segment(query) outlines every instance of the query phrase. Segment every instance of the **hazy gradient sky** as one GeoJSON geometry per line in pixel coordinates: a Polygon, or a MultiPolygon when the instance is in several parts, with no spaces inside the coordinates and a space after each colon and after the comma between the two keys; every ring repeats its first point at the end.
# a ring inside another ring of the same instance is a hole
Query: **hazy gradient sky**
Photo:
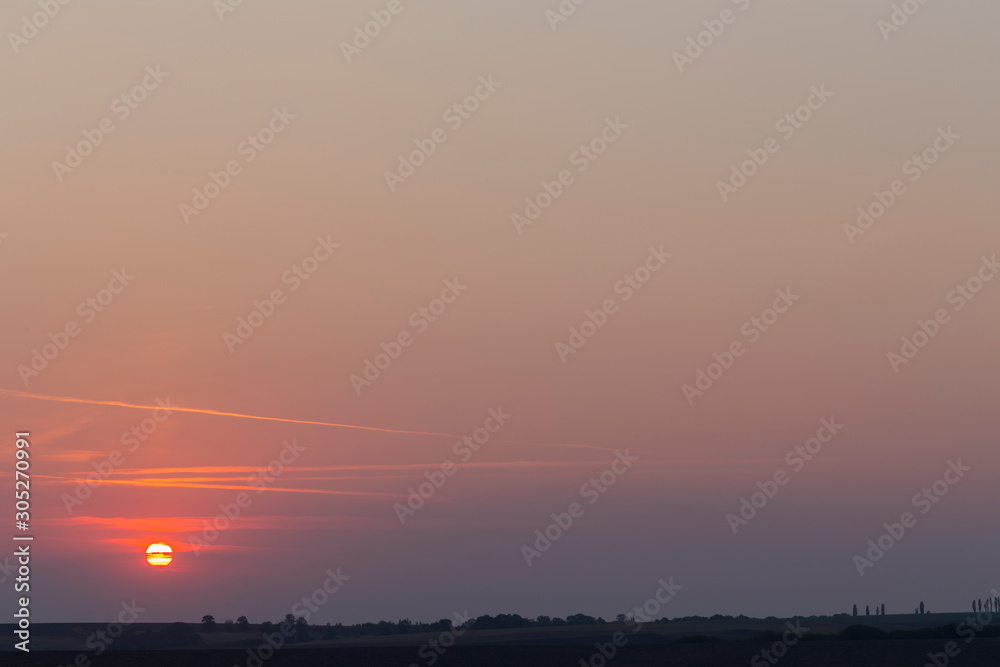
{"type": "MultiPolygon", "coordinates": [[[[15,430],[32,432],[33,611],[37,621],[112,619],[123,599],[147,607],[142,620],[279,619],[338,567],[352,578],[309,622],[446,618],[454,612],[614,616],[646,601],[665,577],[685,587],[662,614],[814,614],[885,602],[888,612],[908,612],[923,599],[933,611],[960,610],[998,584],[996,415],[1000,279],[960,308],[947,296],[1000,250],[996,71],[1000,6],[989,0],[929,3],[885,40],[877,24],[893,12],[890,0],[794,2],[591,0],[553,31],[545,14],[559,2],[460,0],[412,2],[349,64],[340,47],[383,1],[247,0],[221,20],[210,0],[91,0],[65,5],[27,44],[0,46],[0,304],[5,320],[0,389],[149,405],[159,398],[187,407],[409,431],[470,435],[500,406],[513,417],[403,526],[392,507],[454,454],[454,438],[175,412],[130,453],[120,439],[153,411],[1,396],[5,488],[11,488],[15,430]],[[958,458],[972,469],[877,565],[860,577],[852,559],[958,458]],[[294,439],[305,450],[210,547],[195,555],[187,543],[240,489],[294,439]],[[792,480],[735,536],[725,517],[779,469],[792,480]],[[520,548],[576,500],[585,514],[529,568],[520,548]],[[895,372],[887,357],[940,308],[950,319],[912,361],[895,372]],[[438,127],[448,139],[393,193],[384,175],[438,127]],[[510,219],[565,169],[574,177],[557,201],[520,234],[510,219]],[[771,137],[781,148],[725,203],[716,185],[771,137]],[[564,364],[555,346],[609,298],[618,311],[564,364]],[[746,352],[692,405],[681,390],[736,340],[746,352]],[[223,336],[276,288],[287,298],[232,354],[223,336]],[[242,172],[188,225],[179,209],[232,159],[242,172]],[[907,189],[884,216],[851,243],[844,229],[897,178],[907,189]],[[115,449],[126,459],[71,515],[62,498],[115,449]],[[579,490],[626,448],[640,460],[591,506],[579,490]],[[736,20],[680,73],[673,55],[726,8],[736,20]],[[845,428],[797,473],[784,457],[832,416],[845,428]],[[350,379],[404,330],[413,341],[359,396],[350,379]],[[116,127],[61,183],[52,166],[107,117],[116,127]],[[35,378],[17,370],[71,321],[81,330],[35,378]],[[629,126],[583,173],[570,160],[601,131],[608,118],[629,126]],[[661,246],[671,258],[628,300],[614,286],[661,246]],[[800,299],[753,343],[743,328],[787,288],[800,299]],[[239,146],[271,121],[275,107],[296,116],[251,163],[239,146]],[[961,136],[915,183],[903,164],[935,143],[940,128],[961,136]],[[315,250],[318,236],[340,246],[297,290],[284,275],[315,250]],[[500,85],[456,130],[442,115],[490,77],[500,85]],[[815,85],[833,95],[787,140],[775,123],[807,102],[815,85]],[[136,278],[90,321],[78,304],[96,296],[122,267],[136,278]],[[112,102],[146,80],[148,66],[168,74],[124,119],[112,102]],[[468,288],[423,330],[418,315],[455,279],[468,288]],[[151,569],[141,556],[146,544],[163,540],[179,551],[170,568],[151,569]]],[[[20,32],[37,3],[9,0],[0,7],[1,32],[20,32]]]]}

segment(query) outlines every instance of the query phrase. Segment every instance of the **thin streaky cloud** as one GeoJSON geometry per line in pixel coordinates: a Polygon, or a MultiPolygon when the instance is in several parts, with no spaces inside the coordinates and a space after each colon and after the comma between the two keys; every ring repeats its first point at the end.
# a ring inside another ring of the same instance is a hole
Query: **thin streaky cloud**
{"type": "MultiPolygon", "coordinates": [[[[119,470],[118,474],[127,475],[181,474],[187,473],[194,474],[233,474],[258,473],[267,466],[198,466],[193,467],[159,468],[136,468],[119,470]]],[[[441,466],[441,460],[432,462],[403,464],[380,464],[364,465],[296,467],[287,469],[285,473],[325,472],[392,471],[423,470],[441,466]]],[[[520,461],[498,462],[456,462],[456,468],[519,468],[542,467],[582,467],[606,464],[606,461],[597,460],[593,461],[520,461]]],[[[93,471],[78,471],[67,474],[83,475],[93,471]]]]}
{"type": "MultiPolygon", "coordinates": [[[[461,438],[457,434],[387,428],[328,422],[292,419],[221,411],[197,408],[177,407],[172,405],[168,408],[174,412],[179,412],[246,419],[320,426],[400,434],[411,435],[422,435],[455,438],[461,438]]],[[[0,393],[8,396],[53,402],[95,405],[136,409],[147,411],[154,410],[163,410],[164,406],[137,404],[115,401],[108,401],[36,394],[0,388],[0,393]]]]}
{"type": "Polygon", "coordinates": [[[397,499],[406,496],[399,494],[321,489],[298,489],[272,485],[266,486],[259,486],[228,484],[203,484],[178,481],[170,479],[155,478],[154,479],[104,480],[101,484],[143,487],[148,488],[179,488],[218,489],[248,491],[259,491],[335,495],[397,499]]]}
{"type": "MultiPolygon", "coordinates": [[[[213,410],[200,408],[178,407],[170,405],[169,409],[174,412],[178,412],[245,419],[349,429],[407,435],[418,435],[461,439],[464,435],[452,433],[397,429],[330,422],[293,419],[213,410]]],[[[12,397],[54,402],[104,406],[143,410],[163,410],[164,406],[128,403],[124,402],[45,395],[0,388],[0,394],[7,395],[12,397]]],[[[587,445],[578,445],[570,443],[539,443],[538,446],[589,447],[613,452],[613,449],[587,445]]],[[[494,439],[494,442],[514,444],[508,440],[494,439]]]]}
{"type": "MultiPolygon", "coordinates": [[[[39,523],[58,527],[101,528],[109,528],[126,531],[141,531],[165,533],[180,533],[203,530],[205,520],[210,522],[216,517],[195,515],[189,516],[171,516],[148,518],[116,517],[105,517],[84,515],[71,517],[56,517],[40,519],[39,523]]],[[[240,529],[274,529],[291,530],[314,529],[318,527],[341,527],[349,525],[365,525],[364,520],[357,517],[325,516],[279,516],[275,515],[255,516],[242,515],[239,522],[240,529]]]]}

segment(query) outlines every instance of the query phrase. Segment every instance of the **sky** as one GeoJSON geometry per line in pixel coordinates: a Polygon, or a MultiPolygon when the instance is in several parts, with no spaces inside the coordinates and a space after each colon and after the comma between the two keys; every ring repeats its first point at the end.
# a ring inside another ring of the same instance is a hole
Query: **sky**
{"type": "MultiPolygon", "coordinates": [[[[819,2],[591,0],[564,17],[556,0],[409,2],[341,1],[90,0],[35,20],[36,2],[9,0],[0,9],[0,126],[0,304],[5,320],[0,381],[4,486],[13,486],[17,432],[30,432],[33,619],[53,622],[113,619],[123,601],[137,601],[146,621],[222,619],[278,620],[337,572],[350,578],[308,618],[311,623],[441,619],[455,613],[614,617],[650,599],[664,578],[684,587],[659,615],[810,615],[885,603],[888,612],[963,610],[997,585],[995,411],[1000,299],[997,167],[996,2],[928,3],[910,17],[886,0],[819,2]],[[880,558],[869,546],[907,513],[911,524],[880,558]],[[171,566],[150,568],[143,551],[157,541],[175,548],[171,566]]],[[[9,499],[0,510],[13,534],[15,508],[9,499]]]]}

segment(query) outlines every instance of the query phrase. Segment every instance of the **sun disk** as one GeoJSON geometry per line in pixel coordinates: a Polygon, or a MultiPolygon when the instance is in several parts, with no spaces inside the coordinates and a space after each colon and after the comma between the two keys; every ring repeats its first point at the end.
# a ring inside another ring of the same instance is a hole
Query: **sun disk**
{"type": "Polygon", "coordinates": [[[146,553],[147,562],[151,565],[160,567],[168,565],[172,562],[172,547],[163,543],[154,543],[147,548],[146,553]]]}

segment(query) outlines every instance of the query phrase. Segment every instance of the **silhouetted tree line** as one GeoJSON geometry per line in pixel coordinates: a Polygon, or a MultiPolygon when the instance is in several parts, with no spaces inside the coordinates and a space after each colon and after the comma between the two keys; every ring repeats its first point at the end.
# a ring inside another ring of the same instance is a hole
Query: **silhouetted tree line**
{"type": "MultiPolygon", "coordinates": [[[[289,613],[281,623],[265,621],[255,627],[250,625],[245,616],[239,617],[235,623],[228,621],[222,624],[227,632],[251,632],[255,630],[263,634],[270,634],[279,630],[279,626],[287,624],[294,625],[296,632],[290,643],[322,639],[371,637],[425,633],[439,633],[455,629],[478,630],[512,629],[542,627],[600,625],[610,623],[603,618],[580,613],[562,617],[541,616],[530,618],[515,614],[483,615],[472,619],[461,625],[455,625],[452,620],[446,618],[426,623],[402,619],[396,622],[385,621],[361,623],[350,625],[328,623],[324,626],[310,626],[303,617],[295,618],[289,613]]],[[[716,614],[711,616],[694,615],[674,618],[637,619],[644,623],[657,622],[718,621],[753,620],[745,614],[733,615],[716,614]]],[[[210,633],[219,631],[215,618],[207,614],[202,620],[202,631],[210,633]]],[[[618,614],[612,622],[625,623],[637,621],[632,615],[618,614]]],[[[849,614],[837,614],[833,617],[847,617],[849,614]]],[[[768,616],[766,620],[775,620],[775,616],[768,616]]],[[[880,610],[884,615],[884,604],[880,610]]]]}
{"type": "Polygon", "coordinates": [[[456,629],[483,630],[559,626],[605,624],[606,620],[582,614],[570,615],[564,619],[559,617],[539,616],[535,618],[527,618],[517,614],[496,614],[476,617],[461,625],[455,625],[451,619],[441,619],[435,622],[426,623],[414,622],[409,619],[403,619],[395,623],[384,621],[376,623],[370,622],[351,625],[338,624],[324,628],[323,638],[378,636],[418,633],[438,633],[456,629]]]}
{"type": "MultiPolygon", "coordinates": [[[[369,622],[350,625],[328,623],[324,626],[310,626],[304,617],[296,618],[290,613],[279,624],[264,620],[257,628],[260,633],[269,634],[279,630],[281,626],[294,626],[295,632],[289,643],[309,641],[315,639],[351,638],[419,633],[438,633],[456,629],[483,630],[565,626],[598,625],[609,623],[601,617],[595,617],[580,613],[565,618],[545,616],[529,618],[516,614],[483,615],[456,626],[451,619],[444,618],[434,622],[425,623],[402,619],[394,623],[389,621],[369,622]]],[[[955,625],[936,628],[890,632],[864,625],[852,625],[835,635],[821,635],[813,634],[812,638],[860,639],[865,638],[934,638],[946,636],[946,629],[954,630],[955,625]]],[[[200,639],[191,627],[183,623],[174,623],[169,629],[158,632],[151,632],[145,640],[152,648],[200,644],[200,639]]],[[[697,615],[678,617],[672,621],[717,621],[750,620],[749,616],[716,614],[709,617],[697,615]]],[[[246,616],[239,616],[236,621],[228,620],[222,624],[226,632],[250,632],[254,630],[246,616]]],[[[1000,597],[986,600],[973,600],[973,611],[1000,611],[1000,597]]],[[[217,632],[218,625],[212,615],[202,617],[201,628],[203,632],[217,632]]],[[[631,615],[618,614],[613,622],[623,623],[636,621],[631,615]]],[[[833,618],[858,616],[858,606],[854,604],[851,615],[844,613],[834,614],[833,618]]],[[[874,607],[875,615],[886,615],[886,605],[882,604],[874,607]]],[[[913,613],[930,614],[922,601],[913,613]]],[[[638,619],[644,622],[671,622],[668,617],[656,619],[638,619]]],[[[991,636],[1000,636],[1000,627],[990,625],[997,634],[991,636]]],[[[865,606],[865,616],[871,616],[871,606],[865,606]]],[[[821,618],[816,616],[794,616],[798,618],[821,618]]]]}
{"type": "MultiPolygon", "coordinates": [[[[883,603],[880,608],[877,604],[875,610],[875,615],[885,615],[885,606],[883,603]]],[[[858,616],[858,609],[856,604],[853,605],[852,616],[858,616]]],[[[871,614],[869,605],[865,607],[865,616],[870,616],[871,614]]]]}
{"type": "MultiPolygon", "coordinates": [[[[279,630],[279,626],[286,624],[294,625],[296,633],[291,642],[302,642],[318,638],[326,640],[337,638],[397,635],[416,633],[438,633],[460,628],[474,630],[509,629],[540,627],[599,625],[609,623],[605,619],[580,613],[561,618],[542,615],[534,618],[529,618],[516,614],[481,615],[457,627],[451,619],[444,618],[434,622],[425,623],[402,619],[394,623],[389,621],[368,622],[351,625],[339,623],[332,625],[328,623],[324,626],[310,626],[303,617],[294,618],[292,614],[287,614],[284,620],[277,624],[270,621],[261,622],[256,630],[263,634],[269,634],[279,630]]],[[[228,620],[222,623],[222,632],[250,632],[254,631],[246,616],[240,616],[235,622],[228,620]]],[[[743,615],[736,616],[717,614],[711,617],[691,616],[674,619],[678,621],[705,620],[744,620],[750,617],[743,615]]],[[[219,625],[213,616],[205,615],[201,621],[201,631],[208,633],[220,632],[219,625]]],[[[620,623],[629,622],[635,619],[620,613],[615,620],[620,623]]],[[[666,622],[671,619],[665,617],[651,620],[657,622],[666,622]]],[[[651,619],[639,619],[649,623],[651,619]]]]}
{"type": "MultiPolygon", "coordinates": [[[[983,599],[974,599],[972,602],[972,608],[974,612],[986,612],[995,613],[1000,612],[1000,596],[992,598],[987,598],[984,605],[983,599]]],[[[922,600],[914,610],[914,614],[919,615],[929,614],[931,612],[925,606],[922,600]]],[[[875,610],[875,615],[885,615],[885,603],[880,606],[876,605],[875,610]]],[[[858,607],[855,603],[852,610],[852,616],[858,617],[858,607]]],[[[865,606],[865,616],[871,616],[870,606],[865,606]]]]}
{"type": "MultiPolygon", "coordinates": [[[[986,598],[985,609],[986,612],[996,612],[1000,611],[1000,597],[986,598]]],[[[984,612],[984,604],[982,599],[973,600],[973,612],[984,612]],[[977,607],[977,602],[978,604],[978,610],[977,607]]]]}
{"type": "MultiPolygon", "coordinates": [[[[309,625],[304,617],[296,618],[290,613],[277,625],[267,620],[259,625],[262,634],[271,634],[282,626],[294,628],[294,633],[282,633],[290,636],[287,641],[291,643],[310,641],[312,637],[309,630],[309,625]]],[[[248,632],[252,629],[246,616],[240,616],[235,622],[230,619],[223,622],[223,630],[228,633],[237,632],[248,632]]],[[[201,628],[203,632],[212,633],[217,632],[218,625],[213,615],[204,615],[201,620],[201,628]]]]}

